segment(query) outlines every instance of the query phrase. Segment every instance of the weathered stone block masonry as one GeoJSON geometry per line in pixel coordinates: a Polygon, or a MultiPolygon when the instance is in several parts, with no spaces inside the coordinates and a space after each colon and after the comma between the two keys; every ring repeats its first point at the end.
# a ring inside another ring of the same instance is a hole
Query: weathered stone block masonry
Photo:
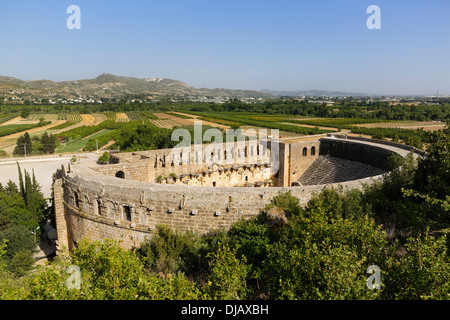
{"type": "Polygon", "coordinates": [[[404,145],[344,136],[323,135],[311,141],[298,139],[278,140],[278,170],[273,166],[275,152],[271,152],[271,143],[252,145],[247,142],[242,147],[236,146],[230,150],[210,149],[201,156],[210,157],[211,162],[200,161],[194,147],[175,154],[172,149],[112,154],[111,164],[105,165],[92,162],[83,162],[65,165],[55,173],[54,195],[59,248],[63,245],[71,249],[83,236],[95,241],[110,238],[120,239],[123,247],[128,248],[138,245],[148,237],[158,224],[164,224],[182,232],[189,230],[204,234],[220,228],[227,228],[240,219],[254,217],[281,191],[290,191],[304,206],[315,192],[340,185],[349,188],[361,188],[363,183],[369,183],[374,179],[379,179],[381,175],[362,179],[324,185],[292,186],[320,154],[360,162],[383,169],[385,161],[389,156],[395,153],[405,156],[412,148],[404,145]],[[221,164],[225,158],[227,163],[221,164]]]}

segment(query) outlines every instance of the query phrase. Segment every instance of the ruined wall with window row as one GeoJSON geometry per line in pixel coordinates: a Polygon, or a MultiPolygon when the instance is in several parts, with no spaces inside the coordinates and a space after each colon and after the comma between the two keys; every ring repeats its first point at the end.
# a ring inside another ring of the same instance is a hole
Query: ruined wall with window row
{"type": "Polygon", "coordinates": [[[214,144],[199,146],[194,146],[183,148],[145,151],[111,155],[111,164],[96,167],[96,170],[108,175],[139,181],[202,186],[244,186],[248,184],[270,184],[271,172],[268,165],[271,161],[271,154],[266,144],[257,143],[256,139],[252,141],[230,144],[214,144]]]}

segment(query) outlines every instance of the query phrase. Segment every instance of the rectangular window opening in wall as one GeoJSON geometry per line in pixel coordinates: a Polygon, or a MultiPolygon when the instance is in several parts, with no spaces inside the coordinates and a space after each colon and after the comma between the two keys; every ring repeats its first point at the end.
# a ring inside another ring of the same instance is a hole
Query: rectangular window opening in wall
{"type": "Polygon", "coordinates": [[[102,211],[100,202],[98,200],[94,202],[95,204],[95,205],[94,209],[96,214],[98,215],[102,215],[102,211]]]}
{"type": "Polygon", "coordinates": [[[79,201],[78,194],[75,192],[74,191],[73,198],[73,203],[75,206],[75,207],[79,208],[79,201]]]}
{"type": "Polygon", "coordinates": [[[89,200],[87,196],[85,196],[84,199],[84,211],[87,212],[88,212],[89,208],[89,200]]]}
{"type": "Polygon", "coordinates": [[[109,201],[106,205],[106,212],[108,216],[112,216],[113,212],[113,208],[111,203],[109,201]]]}
{"type": "Polygon", "coordinates": [[[132,218],[131,220],[131,208],[128,206],[123,206],[123,216],[124,220],[131,222],[132,218]]]}

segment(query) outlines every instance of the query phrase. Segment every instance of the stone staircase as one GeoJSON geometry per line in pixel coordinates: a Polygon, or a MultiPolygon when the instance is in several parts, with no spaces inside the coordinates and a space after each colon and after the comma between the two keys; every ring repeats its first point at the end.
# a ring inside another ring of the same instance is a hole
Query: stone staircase
{"type": "Polygon", "coordinates": [[[342,182],[360,179],[381,174],[385,172],[381,169],[358,162],[332,157],[328,155],[321,155],[313,162],[297,181],[299,184],[304,186],[309,185],[316,185],[342,182]]]}

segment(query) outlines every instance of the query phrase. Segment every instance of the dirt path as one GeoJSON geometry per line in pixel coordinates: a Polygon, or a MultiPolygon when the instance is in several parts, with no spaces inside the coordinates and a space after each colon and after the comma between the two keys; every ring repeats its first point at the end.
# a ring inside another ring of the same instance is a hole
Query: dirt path
{"type": "Polygon", "coordinates": [[[16,124],[20,121],[21,117],[19,116],[17,117],[16,117],[0,124],[0,126],[10,125],[12,124],[16,124]]]}
{"type": "Polygon", "coordinates": [[[91,126],[95,124],[95,120],[94,116],[93,116],[89,114],[83,114],[81,115],[82,119],[82,121],[81,123],[85,124],[83,125],[91,126]]]}
{"type": "Polygon", "coordinates": [[[182,116],[186,116],[194,119],[199,117],[200,116],[184,113],[178,112],[174,112],[172,113],[178,114],[182,116]]]}
{"type": "Polygon", "coordinates": [[[422,121],[398,122],[384,122],[374,123],[360,124],[356,126],[360,127],[373,128],[377,127],[384,128],[392,128],[413,129],[417,129],[422,128],[427,131],[434,131],[446,128],[446,124],[442,122],[422,121]]]}
{"type": "Polygon", "coordinates": [[[0,149],[4,149],[7,153],[11,153],[13,151],[10,151],[12,145],[12,150],[13,150],[16,143],[17,139],[21,136],[27,131],[30,135],[38,133],[44,132],[47,130],[52,129],[51,128],[66,122],[65,120],[57,120],[48,125],[40,127],[33,128],[25,131],[15,133],[7,136],[1,137],[0,138],[0,149]]]}
{"type": "Polygon", "coordinates": [[[280,124],[293,125],[301,127],[315,128],[317,127],[319,129],[324,130],[339,131],[339,129],[331,127],[318,126],[305,124],[292,123],[288,122],[280,122],[280,124]]]}
{"type": "Polygon", "coordinates": [[[99,145],[99,150],[104,149],[102,148],[106,149],[110,146],[116,142],[114,140],[110,140],[106,145],[100,147],[99,145]]]}

